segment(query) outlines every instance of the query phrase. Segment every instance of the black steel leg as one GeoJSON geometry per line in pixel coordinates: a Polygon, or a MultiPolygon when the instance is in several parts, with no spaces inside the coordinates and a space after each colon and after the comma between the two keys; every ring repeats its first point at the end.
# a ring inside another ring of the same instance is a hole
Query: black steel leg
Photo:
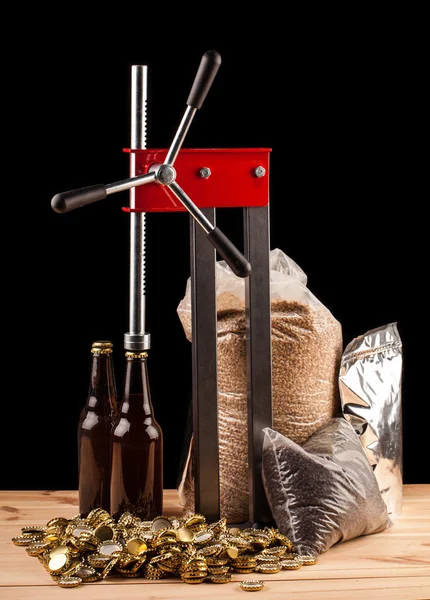
{"type": "MultiPolygon", "coordinates": [[[[192,329],[192,375],[193,431],[194,440],[193,455],[193,462],[195,493],[195,511],[204,515],[208,521],[217,521],[220,517],[218,424],[217,393],[217,337],[216,314],[215,271],[216,252],[214,248],[207,239],[207,235],[191,216],[190,221],[192,329]]],[[[215,208],[201,210],[211,223],[215,224],[215,208]]]]}
{"type": "Polygon", "coordinates": [[[249,520],[255,526],[273,524],[271,512],[267,502],[261,478],[263,427],[272,427],[272,385],[270,287],[270,271],[269,267],[270,249],[269,206],[244,208],[244,234],[245,256],[251,264],[252,271],[245,284],[247,372],[248,392],[248,446],[249,468],[249,520]]]}

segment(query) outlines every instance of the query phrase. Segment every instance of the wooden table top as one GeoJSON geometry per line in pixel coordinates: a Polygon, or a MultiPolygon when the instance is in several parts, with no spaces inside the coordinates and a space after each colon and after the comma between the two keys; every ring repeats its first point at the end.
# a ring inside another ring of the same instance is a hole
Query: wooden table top
{"type": "MultiPolygon", "coordinates": [[[[289,598],[331,600],[387,598],[391,600],[430,599],[430,485],[404,485],[403,512],[392,528],[382,533],[366,536],[336,545],[320,556],[317,565],[271,575],[256,573],[249,575],[233,574],[233,580],[226,584],[204,583],[192,586],[176,579],[154,581],[141,578],[133,579],[109,577],[100,582],[83,584],[72,590],[61,589],[51,578],[37,559],[28,555],[23,547],[15,546],[11,540],[14,536],[18,536],[25,525],[45,525],[52,517],[61,516],[71,518],[78,513],[77,491],[0,491],[0,599],[50,600],[60,598],[119,600],[135,599],[162,600],[172,599],[183,600],[209,598],[228,600],[246,598],[245,593],[239,586],[239,581],[245,579],[259,579],[265,582],[264,590],[258,592],[258,599],[285,600],[289,598]]],[[[176,490],[165,490],[165,516],[181,515],[176,490]]]]}

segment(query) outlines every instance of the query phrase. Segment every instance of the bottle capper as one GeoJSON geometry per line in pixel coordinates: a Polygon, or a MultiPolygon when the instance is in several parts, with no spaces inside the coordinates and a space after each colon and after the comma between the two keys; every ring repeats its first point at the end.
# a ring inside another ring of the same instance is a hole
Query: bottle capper
{"type": "Polygon", "coordinates": [[[130,259],[129,330],[124,336],[124,349],[132,351],[144,351],[150,348],[150,335],[145,330],[145,212],[188,212],[190,216],[190,242],[192,341],[193,462],[195,511],[204,515],[209,522],[220,519],[217,387],[217,332],[215,272],[216,252],[225,260],[236,276],[245,278],[246,343],[247,363],[249,490],[249,522],[245,526],[259,526],[273,522],[261,479],[263,428],[272,426],[271,320],[270,315],[270,297],[269,148],[213,148],[207,149],[181,148],[197,110],[201,108],[221,63],[220,55],[212,50],[203,54],[187,103],[187,107],[169,149],[146,149],[147,65],[131,66],[131,145],[125,151],[130,154],[130,178],[106,185],[100,184],[59,193],[51,199],[53,211],[64,213],[103,199],[114,193],[129,190],[129,206],[122,209],[130,214],[130,259]],[[216,208],[242,207],[244,216],[244,254],[240,252],[216,225],[216,208]]]}

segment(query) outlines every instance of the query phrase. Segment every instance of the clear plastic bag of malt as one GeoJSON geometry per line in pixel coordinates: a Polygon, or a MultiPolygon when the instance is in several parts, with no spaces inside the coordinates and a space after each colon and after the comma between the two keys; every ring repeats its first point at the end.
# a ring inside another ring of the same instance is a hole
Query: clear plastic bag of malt
{"type": "MultiPolygon", "coordinates": [[[[307,276],[295,262],[278,248],[270,251],[270,287],[271,309],[273,426],[281,433],[298,443],[304,443],[314,431],[340,411],[338,376],[343,347],[341,325],[326,306],[307,288],[307,276]]],[[[234,274],[222,260],[216,264],[218,407],[218,416],[221,514],[233,523],[248,521],[248,456],[245,301],[245,281],[234,274]]],[[[185,512],[194,512],[193,473],[183,471],[178,488],[180,498],[185,512]]],[[[191,341],[191,304],[190,281],[188,279],[185,296],[177,309],[187,339],[191,341]]],[[[186,446],[186,469],[192,469],[191,446],[186,446]]]]}

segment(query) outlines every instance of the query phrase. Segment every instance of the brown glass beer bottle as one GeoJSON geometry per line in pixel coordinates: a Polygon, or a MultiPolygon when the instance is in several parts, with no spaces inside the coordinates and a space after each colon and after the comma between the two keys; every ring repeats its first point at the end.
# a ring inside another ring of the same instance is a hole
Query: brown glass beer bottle
{"type": "Polygon", "coordinates": [[[130,512],[144,520],[150,520],[162,513],[163,505],[163,440],[162,431],[154,416],[150,393],[147,368],[147,352],[127,352],[123,394],[118,418],[112,431],[112,446],[111,513],[117,519],[123,512],[130,512]]]}
{"type": "Polygon", "coordinates": [[[112,354],[113,344],[109,341],[98,341],[92,343],[91,352],[91,370],[87,401],[81,412],[78,425],[78,470],[79,512],[85,517],[93,508],[101,508],[110,512],[111,449],[111,431],[118,412],[117,394],[112,354]]]}

